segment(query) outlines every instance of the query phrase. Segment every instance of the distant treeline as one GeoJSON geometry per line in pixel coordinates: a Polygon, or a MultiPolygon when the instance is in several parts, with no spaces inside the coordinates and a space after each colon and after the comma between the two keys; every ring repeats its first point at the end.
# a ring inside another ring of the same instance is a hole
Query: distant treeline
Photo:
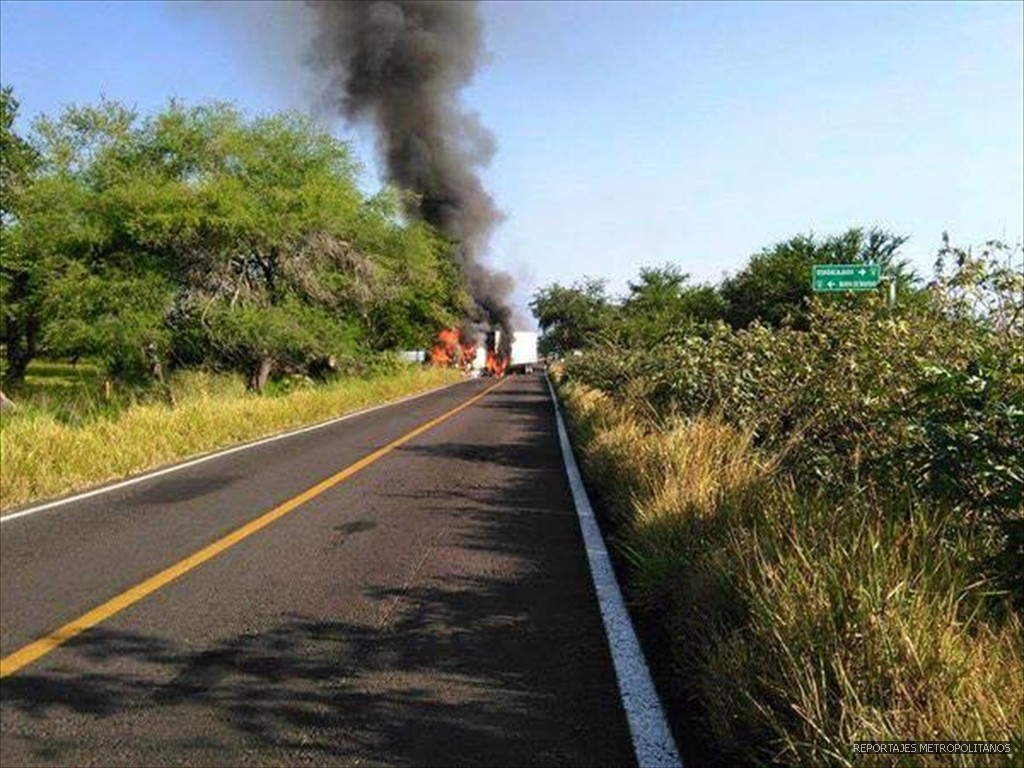
{"type": "Polygon", "coordinates": [[[841,234],[824,237],[803,234],[766,248],[751,257],[742,269],[717,285],[689,283],[689,276],[673,265],[642,268],[637,279],[630,282],[625,297],[612,297],[602,279],[586,277],[567,287],[556,283],[537,291],[531,306],[543,332],[542,350],[557,356],[607,343],[652,344],[669,335],[719,320],[738,330],[757,322],[775,327],[786,325],[802,331],[807,328],[813,264],[857,263],[881,265],[884,275],[896,281],[900,302],[921,302],[922,281],[899,251],[909,238],[877,228],[852,228],[841,234]]]}
{"type": "Polygon", "coordinates": [[[424,347],[439,328],[451,326],[466,314],[465,278],[453,257],[453,244],[425,224],[402,217],[402,191],[388,188],[369,198],[357,187],[360,167],[349,146],[308,117],[290,113],[251,118],[225,102],[189,108],[176,102],[148,118],[117,102],[67,107],[59,117],[39,117],[26,137],[13,129],[19,106],[9,87],[2,90],[2,249],[0,271],[3,310],[0,322],[5,384],[17,386],[33,357],[98,360],[112,378],[140,381],[160,379],[168,367],[199,367],[242,372],[253,390],[261,390],[272,370],[323,371],[360,368],[386,350],[424,347]]]}

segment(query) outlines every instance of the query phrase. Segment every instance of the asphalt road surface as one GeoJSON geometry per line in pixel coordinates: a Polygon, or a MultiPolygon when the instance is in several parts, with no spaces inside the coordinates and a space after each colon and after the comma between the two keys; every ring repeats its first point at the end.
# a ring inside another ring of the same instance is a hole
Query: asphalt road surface
{"type": "MultiPolygon", "coordinates": [[[[553,409],[542,377],[511,377],[482,398],[394,449],[143,597],[129,592],[127,606],[8,674],[0,682],[0,763],[5,765],[156,764],[630,765],[635,761],[555,431],[553,409]]],[[[8,521],[0,529],[0,656],[4,659],[133,588],[475,396],[495,382],[482,379],[54,509],[8,521]]]]}

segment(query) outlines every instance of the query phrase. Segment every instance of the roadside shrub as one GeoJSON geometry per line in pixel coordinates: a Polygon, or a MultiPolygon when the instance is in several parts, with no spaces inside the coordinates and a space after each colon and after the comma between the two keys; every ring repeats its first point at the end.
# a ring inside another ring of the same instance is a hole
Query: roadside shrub
{"type": "MultiPolygon", "coordinates": [[[[615,523],[616,539],[629,564],[630,593],[637,609],[658,623],[667,638],[673,677],[668,686],[678,697],[699,702],[699,714],[682,729],[701,734],[722,764],[852,765],[855,740],[951,739],[1012,740],[1015,754],[1024,748],[1019,715],[1024,709],[1024,689],[1014,682],[1024,677],[1020,616],[1004,610],[1005,598],[994,579],[977,579],[967,565],[986,557],[991,531],[981,523],[965,526],[955,508],[903,494],[864,490],[841,497],[803,485],[779,470],[778,458],[717,414],[657,423],[643,420],[605,395],[575,383],[560,386],[588,483],[615,523]]],[[[955,765],[1001,765],[1006,759],[967,757],[955,765]]],[[[906,765],[949,765],[950,761],[919,758],[906,765]]]]}
{"type": "Polygon", "coordinates": [[[929,299],[889,310],[879,296],[866,296],[860,303],[815,301],[810,305],[808,331],[759,324],[735,332],[723,324],[705,326],[701,333],[684,333],[651,349],[600,347],[565,360],[565,376],[603,392],[616,403],[657,421],[715,413],[732,426],[752,432],[754,444],[770,452],[801,487],[813,487],[837,500],[867,487],[906,492],[959,511],[954,524],[982,521],[995,528],[993,551],[983,567],[999,574],[1003,584],[1024,602],[1024,581],[1019,564],[1024,554],[1024,322],[1024,277],[1012,267],[1014,255],[992,245],[994,254],[976,258],[958,251],[956,271],[931,285],[929,299]]]}
{"type": "MultiPolygon", "coordinates": [[[[693,714],[685,732],[696,732],[723,763],[852,765],[854,740],[1011,740],[1016,762],[1024,749],[1024,624],[1024,280],[1019,251],[991,242],[976,255],[945,243],[932,285],[894,308],[875,295],[809,301],[800,326],[750,324],[738,331],[718,322],[678,329],[651,346],[604,343],[564,359],[559,382],[588,483],[615,528],[615,542],[626,559],[631,600],[666,638],[672,667],[667,686],[693,714]]],[[[1000,765],[1012,762],[1004,756],[865,757],[863,764],[937,765],[1000,765]]]]}

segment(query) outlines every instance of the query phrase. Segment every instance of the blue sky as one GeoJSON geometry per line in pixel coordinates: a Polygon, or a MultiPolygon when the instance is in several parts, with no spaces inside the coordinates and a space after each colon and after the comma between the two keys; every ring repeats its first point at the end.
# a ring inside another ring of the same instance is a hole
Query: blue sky
{"type": "MultiPolygon", "coordinates": [[[[927,274],[943,229],[958,243],[971,244],[995,237],[1017,242],[1024,236],[1024,3],[723,3],[485,3],[489,60],[465,94],[465,101],[496,134],[500,148],[484,179],[508,217],[494,239],[490,261],[518,276],[520,306],[536,286],[589,274],[605,277],[619,291],[640,266],[673,262],[700,281],[715,281],[762,247],[801,232],[833,233],[854,225],[882,225],[912,237],[906,252],[927,274]]],[[[0,2],[0,77],[15,88],[26,117],[107,95],[151,112],[175,95],[190,102],[226,98],[253,112],[308,107],[316,88],[301,66],[301,13],[282,14],[256,2],[233,14],[179,2],[51,3],[0,2]]],[[[336,132],[353,139],[367,166],[366,186],[378,184],[369,135],[337,123],[336,132]]]]}

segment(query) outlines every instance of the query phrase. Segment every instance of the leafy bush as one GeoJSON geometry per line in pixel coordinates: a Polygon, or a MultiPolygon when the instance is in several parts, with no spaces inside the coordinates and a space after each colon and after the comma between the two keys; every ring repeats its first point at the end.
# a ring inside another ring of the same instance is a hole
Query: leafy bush
{"type": "MultiPolygon", "coordinates": [[[[1015,755],[1024,750],[1024,689],[1006,682],[1024,678],[1021,611],[1024,603],[1024,282],[1019,250],[989,242],[978,255],[945,243],[932,285],[892,309],[877,295],[810,300],[799,324],[682,325],[652,344],[597,342],[562,363],[560,385],[588,480],[615,527],[618,546],[628,561],[630,594],[666,639],[672,665],[667,686],[696,713],[686,732],[699,732],[723,762],[851,765],[854,740],[1012,739],[1015,755]]],[[[971,758],[959,764],[1006,764],[1005,757],[971,758]]],[[[921,756],[900,764],[950,764],[921,756]]]]}
{"type": "MultiPolygon", "coordinates": [[[[588,483],[616,524],[616,540],[629,565],[630,593],[635,606],[659,627],[668,656],[666,688],[681,701],[680,733],[694,735],[721,764],[851,765],[853,740],[953,739],[1012,740],[1015,754],[1024,748],[1019,716],[1024,709],[1024,689],[1011,683],[1024,675],[1020,617],[1003,609],[997,585],[972,573],[970,565],[987,556],[990,532],[981,523],[965,526],[953,506],[880,491],[849,492],[842,498],[807,484],[799,485],[779,471],[779,455],[754,445],[754,434],[709,415],[653,421],[593,389],[564,381],[560,387],[588,483]]],[[[1006,758],[960,757],[956,765],[1003,765],[1006,758]]],[[[949,765],[951,761],[916,758],[909,765],[949,765]]]]}
{"type": "MultiPolygon", "coordinates": [[[[782,467],[801,483],[810,483],[837,498],[867,485],[951,504],[966,519],[979,518],[1001,527],[1004,566],[1019,545],[1024,471],[1024,346],[1020,330],[1024,321],[1023,276],[1011,266],[1014,253],[995,246],[979,259],[961,251],[955,274],[936,280],[927,302],[889,309],[878,296],[865,296],[859,303],[814,301],[809,306],[807,331],[756,324],[736,332],[723,324],[706,326],[701,333],[685,332],[653,348],[603,346],[566,360],[565,375],[606,393],[620,403],[642,403],[656,419],[717,413],[728,423],[753,432],[755,444],[778,455],[782,467]]],[[[1022,597],[1019,567],[1002,574],[1022,597]]]]}

